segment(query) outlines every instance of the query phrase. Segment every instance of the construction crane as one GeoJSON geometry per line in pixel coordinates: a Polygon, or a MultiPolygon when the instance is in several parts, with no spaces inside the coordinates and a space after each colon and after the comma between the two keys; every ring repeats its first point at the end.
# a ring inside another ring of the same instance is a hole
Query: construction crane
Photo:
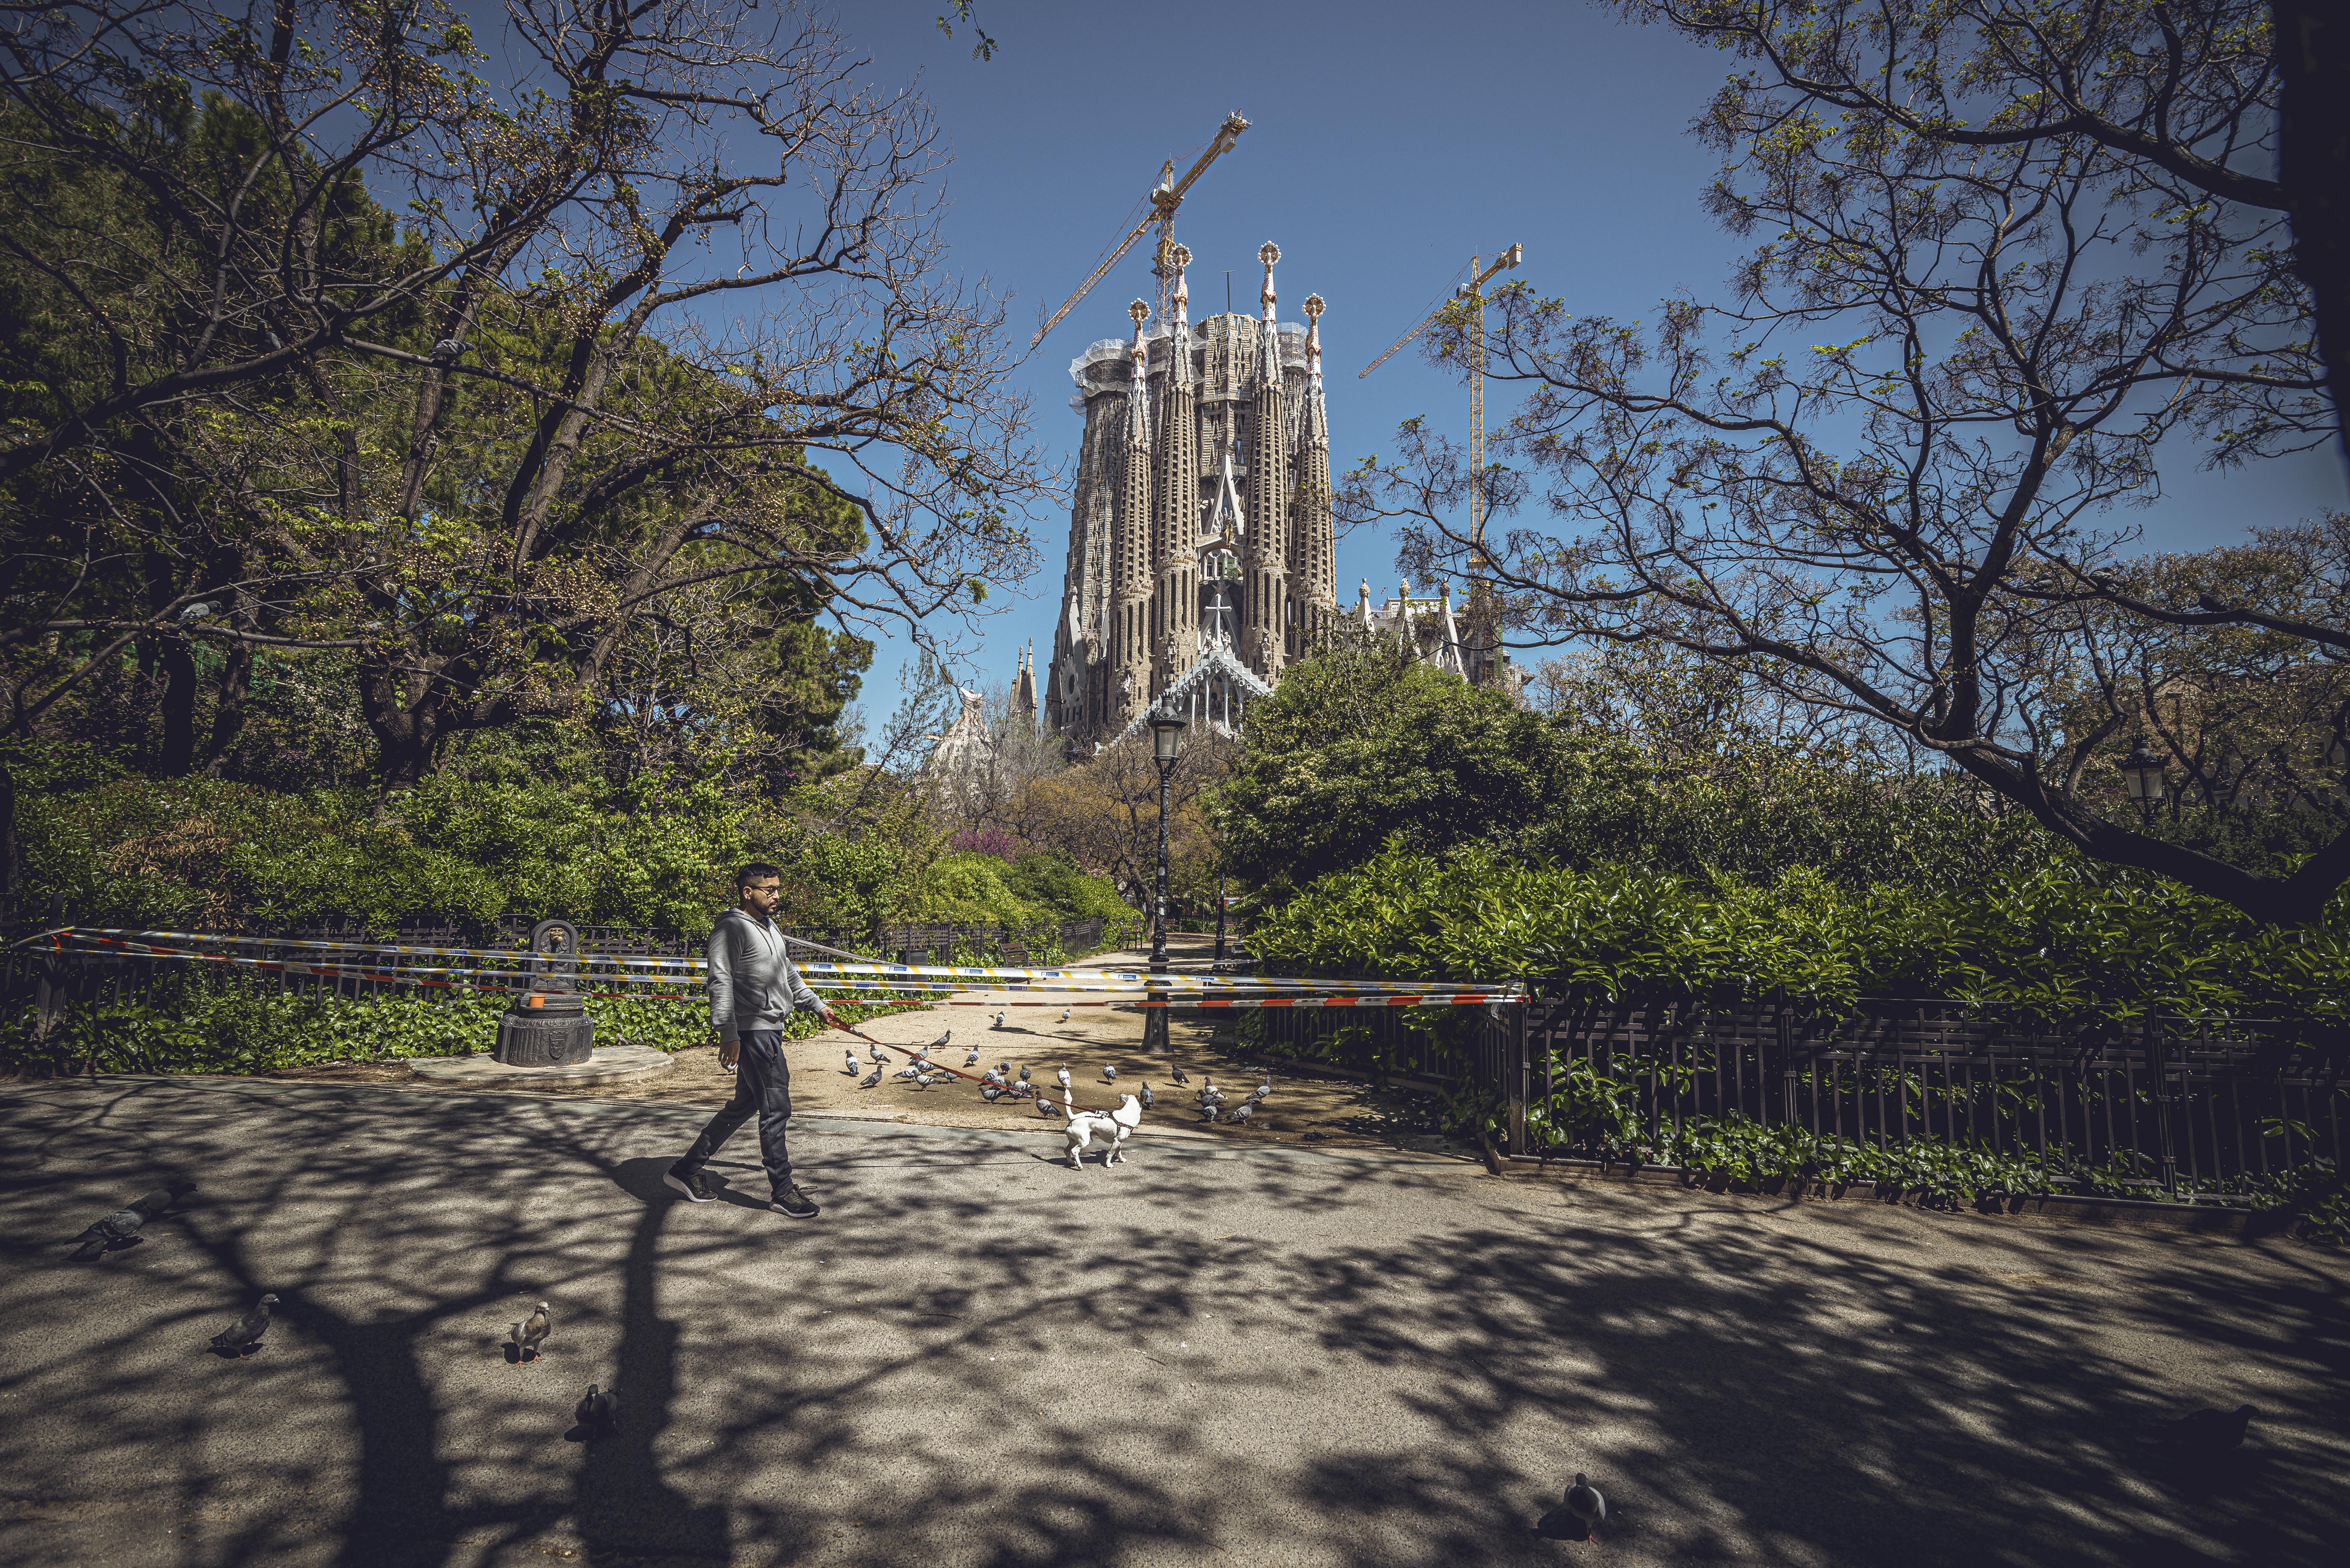
{"type": "Polygon", "coordinates": [[[1470,620],[1481,645],[1485,624],[1484,499],[1479,478],[1482,469],[1483,440],[1482,383],[1485,377],[1486,359],[1483,288],[1499,273],[1516,268],[1523,259],[1523,246],[1514,244],[1480,269],[1481,257],[1472,254],[1460,282],[1449,296],[1440,301],[1393,345],[1367,366],[1357,378],[1364,379],[1436,322],[1456,301],[1468,306],[1469,348],[1466,358],[1469,386],[1470,620]]]}
{"type": "Polygon", "coordinates": [[[1237,110],[1225,118],[1211,142],[1180,181],[1175,177],[1173,161],[1165,162],[1159,182],[1148,192],[1146,214],[1116,245],[1063,305],[1035,334],[1029,346],[1033,350],[1082,300],[1148,229],[1156,224],[1159,232],[1154,253],[1154,272],[1159,280],[1159,317],[1163,320],[1166,316],[1173,220],[1186,192],[1211,163],[1232,147],[1250,124],[1237,110]]]}

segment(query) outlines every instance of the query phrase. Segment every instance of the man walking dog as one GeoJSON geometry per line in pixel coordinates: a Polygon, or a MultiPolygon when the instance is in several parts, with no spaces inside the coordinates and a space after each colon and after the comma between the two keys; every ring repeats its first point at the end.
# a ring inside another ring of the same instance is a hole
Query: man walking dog
{"type": "Polygon", "coordinates": [[[785,1136],[790,1106],[782,1030],[795,1006],[814,1010],[830,1025],[834,1011],[809,990],[788,958],[784,939],[772,919],[781,894],[780,870],[775,866],[753,862],[737,874],[738,907],[720,912],[706,950],[712,1028],[718,1039],[721,1066],[738,1070],[734,1097],[715,1114],[684,1156],[664,1176],[665,1184],[695,1203],[713,1197],[702,1171],[710,1158],[752,1113],[757,1112],[761,1152],[773,1195],[769,1209],[793,1218],[814,1218],[819,1211],[794,1182],[785,1136]]]}

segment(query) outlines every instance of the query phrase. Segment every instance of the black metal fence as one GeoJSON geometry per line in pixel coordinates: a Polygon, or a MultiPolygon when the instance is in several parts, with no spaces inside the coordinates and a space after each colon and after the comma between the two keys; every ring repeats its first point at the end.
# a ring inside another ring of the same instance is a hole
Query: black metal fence
{"type": "Polygon", "coordinates": [[[1952,1000],[1870,998],[1842,1012],[1773,1002],[1711,1002],[1679,996],[1608,1000],[1586,993],[1539,991],[1524,1004],[1430,1029],[1389,1012],[1266,1012],[1260,1036],[1268,1054],[1329,1063],[1409,1088],[1450,1094],[1468,1085],[1490,1089],[1506,1105],[1512,1152],[1609,1158],[1643,1145],[1673,1147],[1694,1127],[1728,1117],[1880,1150],[1923,1139],[1943,1140],[2058,1169],[2100,1168],[2118,1184],[2167,1188],[2260,1179],[2315,1159],[2344,1160],[2343,1125],[2350,1092],[2334,1062],[2293,1047],[2264,1020],[2234,1020],[2224,1026],[2170,1017],[2126,1031],[2054,1033],[1980,1015],[1952,1000]]]}

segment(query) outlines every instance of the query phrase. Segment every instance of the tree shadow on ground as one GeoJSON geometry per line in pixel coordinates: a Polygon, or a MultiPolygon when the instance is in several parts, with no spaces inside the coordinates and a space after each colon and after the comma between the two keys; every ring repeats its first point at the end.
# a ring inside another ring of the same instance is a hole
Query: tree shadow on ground
{"type": "Polygon", "coordinates": [[[1609,1491],[1611,1562],[2314,1564],[2346,1527],[2344,1261],[2291,1244],[2146,1238],[1977,1220],[1495,1180],[1417,1162],[1138,1141],[1116,1172],[1077,1172],[1002,1135],[885,1127],[811,1133],[821,1225],[678,1201],[659,1179],[703,1114],[634,1106],[323,1096],[305,1086],[109,1082],[0,1095],[0,1225],[34,1237],[163,1175],[196,1174],[207,1203],[134,1272],[30,1268],[0,1288],[6,1389],[31,1416],[0,1433],[17,1506],[57,1514],[15,1553],[26,1564],[140,1561],[123,1543],[161,1519],[203,1534],[206,1564],[536,1563],[567,1549],[597,1564],[898,1561],[1001,1564],[1190,1561],[1219,1552],[1395,1568],[1560,1559],[1591,1548],[1533,1536],[1577,1469],[1609,1491]],[[2228,1474],[2164,1474],[2145,1444],[2147,1422],[2244,1391],[2269,1414],[2228,1474]],[[184,1354],[265,1289],[283,1299],[268,1355],[224,1367],[184,1354]],[[534,1298],[558,1303],[545,1358],[513,1367],[480,1349],[534,1298]],[[589,1382],[620,1390],[621,1429],[593,1445],[560,1442],[589,1382]]]}

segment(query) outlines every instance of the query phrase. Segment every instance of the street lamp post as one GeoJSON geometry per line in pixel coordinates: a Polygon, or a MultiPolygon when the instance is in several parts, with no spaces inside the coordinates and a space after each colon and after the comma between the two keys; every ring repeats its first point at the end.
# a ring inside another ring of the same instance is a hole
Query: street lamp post
{"type": "Polygon", "coordinates": [[[2166,796],[2166,761],[2153,750],[2142,735],[2137,742],[2135,748],[2119,764],[2127,795],[2137,806],[2143,824],[2150,829],[2156,812],[2166,796]]]}
{"type": "MultiPolygon", "coordinates": [[[[1172,772],[1179,756],[1184,720],[1164,711],[1153,712],[1149,722],[1152,734],[1153,756],[1159,776],[1159,818],[1150,971],[1154,979],[1150,986],[1163,999],[1166,987],[1155,978],[1168,972],[1166,926],[1169,867],[1169,816],[1172,772]]],[[[1167,1007],[1147,1008],[1145,1050],[1163,1054],[1170,1050],[1167,1007]]]]}
{"type": "Polygon", "coordinates": [[[1226,961],[1226,922],[1228,904],[1224,870],[1219,866],[1214,962],[1221,964],[1226,961]]]}

